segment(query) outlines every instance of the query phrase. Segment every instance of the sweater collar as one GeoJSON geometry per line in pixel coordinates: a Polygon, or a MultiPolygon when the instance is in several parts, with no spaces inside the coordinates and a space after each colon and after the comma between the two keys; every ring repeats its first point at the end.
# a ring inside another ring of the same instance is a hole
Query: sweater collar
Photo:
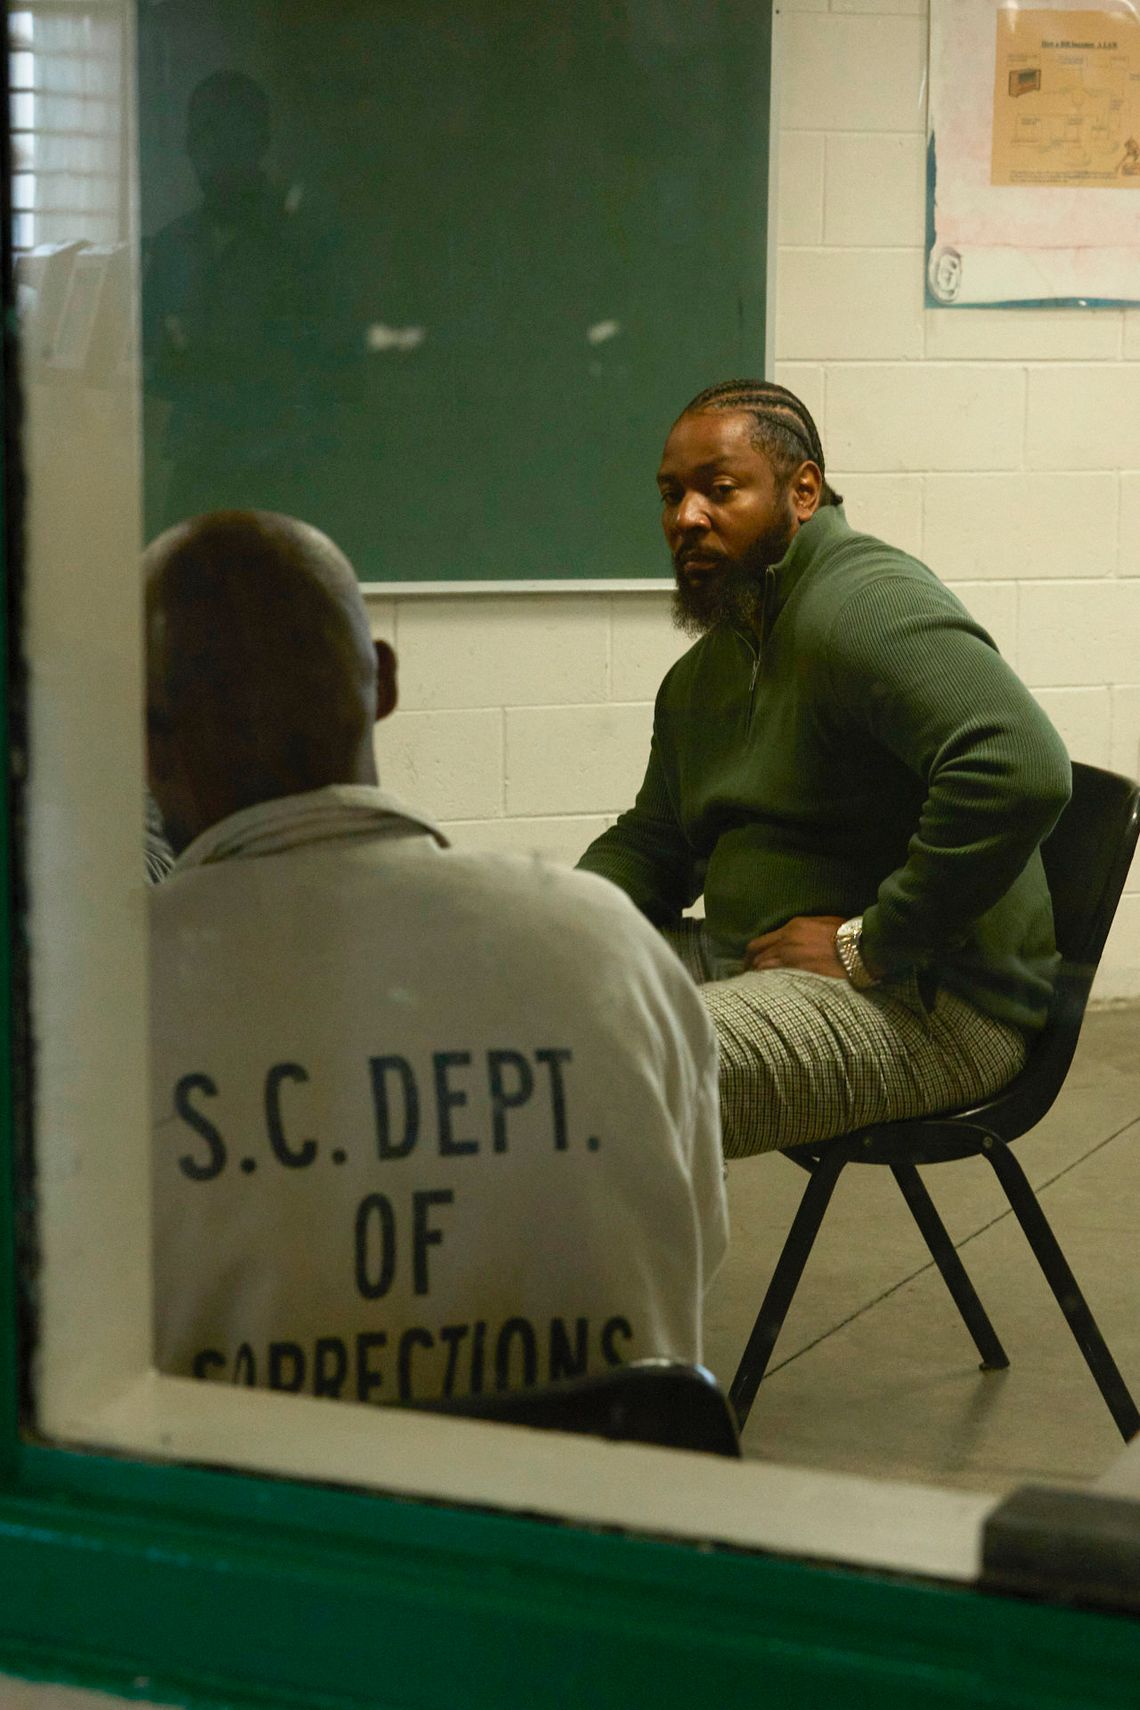
{"type": "Polygon", "coordinates": [[[783,558],[765,571],[759,642],[762,650],[780,613],[805,574],[826,547],[852,534],[841,506],[827,506],[821,508],[797,530],[783,558]]]}
{"type": "Polygon", "coordinates": [[[772,615],[772,621],[786,602],[812,563],[823,549],[852,534],[842,507],[829,505],[818,509],[812,517],[798,529],[783,559],[774,568],[776,591],[776,608],[772,615]]]}
{"type": "Polygon", "coordinates": [[[174,864],[173,873],[232,859],[244,859],[276,854],[317,843],[381,837],[394,838],[430,837],[443,849],[449,841],[432,821],[406,807],[374,785],[333,785],[315,791],[291,795],[260,803],[231,815],[201,833],[180,854],[174,864]]]}

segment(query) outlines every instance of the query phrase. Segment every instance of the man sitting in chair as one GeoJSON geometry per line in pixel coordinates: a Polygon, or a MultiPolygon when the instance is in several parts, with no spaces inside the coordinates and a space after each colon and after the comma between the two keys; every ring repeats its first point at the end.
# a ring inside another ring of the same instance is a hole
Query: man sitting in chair
{"type": "Polygon", "coordinates": [[[684,969],[626,899],[602,881],[530,860],[455,852],[427,818],[378,789],[371,727],[395,706],[395,657],[373,638],[352,568],[325,535],[281,515],[251,512],[207,515],[161,536],[146,562],[149,781],[178,860],[150,895],[157,1362],[169,1373],[366,1401],[459,1397],[594,1372],[646,1355],[700,1360],[702,1296],[726,1243],[713,1028],[684,969]]]}
{"type": "Polygon", "coordinates": [[[695,977],[718,1033],[724,1152],[731,1157],[816,1141],[872,1123],[952,1109],[1000,1089],[1022,1066],[1028,1037],[1044,1023],[1056,961],[1050,901],[1038,848],[1069,798],[1069,761],[1056,731],[981,628],[925,565],[847,525],[839,496],[828,486],[819,435],[805,406],[783,387],[744,379],[712,387],[690,402],[668,436],[658,475],[665,533],[676,573],[675,618],[698,641],[668,673],[658,694],[649,766],[634,806],[590,846],[579,866],[614,881],[672,941],[695,977]],[[682,911],[704,893],[705,921],[681,921],[682,911]]]}

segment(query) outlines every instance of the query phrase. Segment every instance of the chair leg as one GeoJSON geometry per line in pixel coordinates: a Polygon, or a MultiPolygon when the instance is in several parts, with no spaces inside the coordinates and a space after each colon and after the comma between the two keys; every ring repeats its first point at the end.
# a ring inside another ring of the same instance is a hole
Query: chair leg
{"type": "Polygon", "coordinates": [[[1009,1360],[923,1182],[913,1164],[900,1163],[889,1166],[896,1181],[962,1318],[976,1345],[982,1361],[981,1370],[1006,1369],[1009,1365],[1009,1360]]]}
{"type": "Polygon", "coordinates": [[[1115,1363],[1039,1203],[1019,1163],[1007,1146],[997,1139],[981,1153],[990,1161],[1114,1420],[1126,1442],[1140,1430],[1140,1413],[1115,1363]]]}
{"type": "Polygon", "coordinates": [[[841,1146],[828,1151],[811,1173],[728,1394],[739,1425],[743,1429],[838,1178],[849,1158],[841,1146]]]}

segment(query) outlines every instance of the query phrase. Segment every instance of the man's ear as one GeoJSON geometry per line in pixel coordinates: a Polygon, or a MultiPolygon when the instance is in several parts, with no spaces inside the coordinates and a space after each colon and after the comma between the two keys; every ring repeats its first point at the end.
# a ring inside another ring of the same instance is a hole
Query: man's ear
{"type": "Polygon", "coordinates": [[[375,720],[379,722],[391,714],[397,706],[397,664],[394,649],[385,641],[376,637],[373,642],[377,664],[377,694],[375,720]]]}
{"type": "Polygon", "coordinates": [[[791,479],[791,493],[795,515],[800,523],[806,522],[818,509],[822,497],[823,479],[821,470],[815,462],[810,460],[802,463],[791,479]]]}

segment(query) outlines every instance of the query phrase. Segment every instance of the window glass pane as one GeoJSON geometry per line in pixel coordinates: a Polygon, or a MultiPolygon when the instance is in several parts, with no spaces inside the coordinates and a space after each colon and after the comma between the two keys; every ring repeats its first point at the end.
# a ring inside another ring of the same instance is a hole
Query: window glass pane
{"type": "MultiPolygon", "coordinates": [[[[115,1184],[146,1182],[149,1147],[145,1071],[148,1013],[154,1047],[158,1160],[196,1193],[224,1171],[268,1199],[263,1180],[326,1165],[346,1183],[320,1265],[345,1276],[361,1323],[350,1334],[312,1313],[293,1330],[254,1312],[244,1333],[220,1323],[176,1335],[177,1293],[192,1294],[201,1260],[169,1281],[186,1211],[157,1224],[159,1368],[183,1376],[353,1400],[431,1400],[610,1370],[633,1355],[699,1356],[698,1294],[723,1242],[722,1181],[713,1110],[709,1027],[675,961],[644,926],[650,975],[664,996],[659,1044],[672,1094],[636,1092],[633,1059],[610,1066],[615,985],[606,1019],[537,985],[534,1002],[519,1011],[509,941],[476,930],[467,949],[487,967],[479,1027],[460,1004],[449,1031],[410,1047],[396,1024],[406,981],[382,992],[390,1039],[368,1045],[339,1147],[327,1136],[328,1105],[316,1141],[299,1136],[297,1092],[331,1078],[320,1053],[338,1050],[321,1010],[306,1044],[291,1013],[264,1064],[245,1049],[221,1072],[214,1058],[238,1036],[229,1023],[200,1060],[146,996],[147,868],[144,858],[138,554],[145,534],[208,507],[240,501],[313,512],[341,435],[366,420],[394,432],[400,387],[362,380],[371,358],[412,360],[428,334],[414,322],[384,323],[362,293],[362,261],[385,219],[384,201],[363,201],[346,224],[353,142],[373,147],[367,101],[340,138],[327,99],[296,78],[296,53],[271,6],[216,7],[212,38],[198,9],[174,7],[161,26],[194,25],[178,56],[147,9],[95,4],[34,14],[35,107],[28,107],[18,267],[28,408],[30,635],[36,785],[30,822],[34,890],[44,1266],[38,1398],[44,1428],[67,1437],[101,1390],[113,1396],[151,1363],[149,1205],[144,1192],[122,1197],[115,1184]],[[596,1253],[571,1300],[528,1216],[471,1186],[460,1194],[439,1159],[498,1155],[565,1154],[624,1199],[638,1158],[619,1129],[665,1151],[655,1220],[601,1245],[602,1220],[583,1221],[579,1235],[596,1253]],[[493,1317],[479,1303],[499,1268],[498,1245],[440,1286],[440,1248],[462,1249],[445,1215],[459,1196],[472,1252],[510,1219],[515,1253],[493,1317]],[[401,1194],[375,1171],[413,1151],[421,1127],[427,1176],[403,1175],[401,1194]],[[89,1112],[96,1109],[119,1143],[91,1175],[89,1112]],[[137,71],[143,84],[141,203],[129,93],[137,71]],[[265,36],[258,77],[229,65],[265,36]],[[236,1103],[216,1129],[208,1104],[214,1088],[236,1103]],[[100,1182],[110,1197],[94,1212],[75,1184],[100,1182]],[[101,1298],[97,1336],[81,1302],[101,1298]],[[407,1300],[389,1325],[394,1277],[407,1300]],[[98,730],[97,763],[79,735],[98,730]],[[65,1256],[84,1250],[83,1276],[65,1256]]],[[[352,9],[311,39],[330,75],[365,14],[352,9]]],[[[209,923],[171,956],[184,972],[199,958],[210,989],[209,923]]],[[[419,820],[385,808],[386,827],[433,849],[440,840],[419,820]]],[[[462,360],[445,349],[425,396],[424,426],[436,439],[435,388],[462,360]]],[[[477,294],[455,292],[449,309],[471,338],[477,294]]],[[[578,367],[588,374],[611,336],[595,324],[578,367]]],[[[276,914],[261,886],[276,869],[252,867],[261,919],[276,914]]],[[[536,882],[528,870],[511,926],[517,936],[536,882]]],[[[403,933],[408,982],[415,983],[418,937],[403,933]]],[[[186,1019],[218,1007],[185,989],[186,1019]]],[[[415,198],[400,181],[396,200],[406,220],[415,198]]],[[[464,26],[469,47],[483,26],[473,11],[464,26]]],[[[368,513],[383,535],[385,506],[368,513]]]]}
{"type": "MultiPolygon", "coordinates": [[[[247,892],[212,937],[243,944],[241,980],[219,981],[201,920],[180,941],[182,1024],[154,1001],[176,958],[148,966],[148,924],[178,802],[157,827],[144,790],[144,637],[138,567],[143,544],[171,525],[222,506],[294,512],[335,536],[368,592],[367,623],[401,643],[406,709],[378,738],[381,776],[424,817],[443,786],[456,845],[507,848],[511,835],[556,838],[567,866],[633,793],[628,730],[647,740],[656,683],[681,647],[660,604],[652,621],[611,599],[607,577],[662,578],[652,480],[663,432],[680,402],[707,380],[756,365],[762,269],[764,160],[731,39],[748,7],[586,3],[566,18],[524,6],[173,0],[137,6],[92,0],[16,13],[14,230],[26,400],[32,765],[29,823],[42,1249],[36,1391],[43,1428],[60,1438],[333,1476],[352,1458],[319,1407],[287,1422],[269,1388],[328,1402],[416,1401],[613,1367],[631,1353],[697,1355],[695,1271],[716,1242],[720,1168],[646,1169],[650,1140],[618,1065],[634,1028],[618,977],[565,1008],[588,1048],[537,1024],[549,993],[510,960],[524,911],[473,940],[412,1049],[420,960],[443,966],[452,950],[422,900],[400,912],[402,972],[386,993],[401,1022],[355,1042],[351,1073],[325,1074],[360,1018],[346,998],[356,924],[291,992],[281,966],[302,937],[303,901],[274,890],[272,862],[250,855],[247,892]],[[494,1199],[465,1186],[525,1154],[604,1170],[618,1126],[643,1149],[596,1197],[615,1269],[680,1283],[651,1335],[600,1291],[565,1305],[557,1279],[583,1247],[560,1192],[544,1199],[515,1270],[555,1278],[536,1308],[467,1309],[437,1281],[469,1226],[474,1283],[510,1269],[494,1199]],[[302,1322],[272,1324],[244,1262],[270,1224],[313,1299],[302,1322]],[[242,1276],[240,1308],[171,1328],[205,1255],[242,1276]],[[515,597],[489,609],[453,599],[434,617],[412,594],[440,578],[510,584],[515,597]],[[149,1174],[154,1137],[171,1194],[152,1272],[149,1174]],[[363,1314],[350,1334],[322,1315],[326,1277],[338,1275],[363,1314]],[[306,1194],[320,1180],[339,1182],[335,1233],[315,1235],[306,1194]],[[519,583],[578,580],[572,606],[524,608],[519,583]],[[241,1212],[215,1240],[201,1208],[224,1191],[241,1212]],[[157,1274],[160,1365],[184,1382],[153,1378],[151,1296],[157,1274]],[[467,1001],[472,959],[492,969],[478,1004],[467,1001]],[[552,773],[582,793],[548,806],[552,773]],[[594,734],[589,768],[576,735],[584,714],[594,734]],[[385,1316],[402,1287],[408,1312],[385,1316]]],[[[651,1076],[662,1124],[699,1100],[675,967],[653,962],[666,994],[651,1076]]],[[[372,1454],[407,1491],[436,1491],[392,1411],[373,1410],[372,1454]]],[[[795,384],[846,386],[860,363],[823,365],[824,331],[795,384]]],[[[717,1376],[728,1380],[740,1345],[738,1303],[721,1302],[717,1376]]],[[[588,935],[578,919],[550,953],[573,991],[588,935]]],[[[739,1195],[744,1224],[771,1227],[769,1173],[739,1195]]],[[[323,686],[290,671],[276,709],[283,720],[323,686]]],[[[892,1257],[880,1277],[884,1300],[931,1269],[902,1274],[892,1257]]],[[[830,1320],[793,1347],[788,1363],[846,1327],[830,1320]]],[[[906,1454],[885,1434],[882,1471],[905,1470],[906,1454]]]]}

